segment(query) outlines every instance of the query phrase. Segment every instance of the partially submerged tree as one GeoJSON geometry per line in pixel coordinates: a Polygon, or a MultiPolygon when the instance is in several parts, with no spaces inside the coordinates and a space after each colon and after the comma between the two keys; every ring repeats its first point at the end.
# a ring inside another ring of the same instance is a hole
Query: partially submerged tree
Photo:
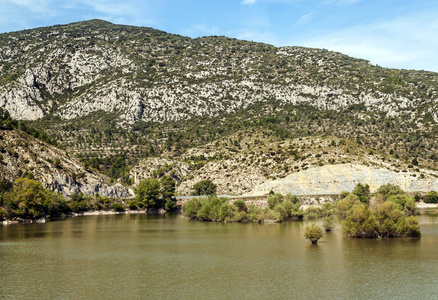
{"type": "Polygon", "coordinates": [[[318,240],[323,237],[324,233],[323,234],[323,229],[319,226],[313,223],[309,226],[306,226],[305,229],[304,237],[310,241],[313,243],[311,244],[317,244],[318,240]]]}

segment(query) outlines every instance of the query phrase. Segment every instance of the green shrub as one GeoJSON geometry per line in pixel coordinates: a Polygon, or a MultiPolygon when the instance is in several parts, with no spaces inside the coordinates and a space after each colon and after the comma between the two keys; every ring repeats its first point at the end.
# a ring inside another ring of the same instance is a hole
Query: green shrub
{"type": "Polygon", "coordinates": [[[378,190],[377,189],[376,194],[380,194],[383,196],[383,200],[386,201],[390,196],[397,195],[402,195],[407,194],[397,185],[389,184],[388,182],[388,184],[380,186],[378,190]]]}
{"type": "Polygon", "coordinates": [[[4,220],[6,215],[4,210],[1,206],[0,209],[0,221],[3,221],[4,220]]]}
{"type": "Polygon", "coordinates": [[[128,209],[131,210],[137,210],[138,208],[136,201],[130,200],[129,200],[127,204],[128,205],[128,209]]]}
{"type": "Polygon", "coordinates": [[[427,203],[438,203],[438,192],[434,191],[429,191],[431,192],[427,193],[424,199],[424,202],[427,203]]]}
{"type": "Polygon", "coordinates": [[[305,228],[304,237],[310,241],[313,243],[311,244],[317,244],[318,240],[322,238],[324,234],[323,231],[323,229],[319,226],[315,224],[311,224],[313,225],[307,226],[305,228]]]}
{"type": "Polygon", "coordinates": [[[229,220],[231,215],[231,206],[227,203],[223,203],[220,207],[219,215],[219,219],[223,221],[229,220]]]}
{"type": "Polygon", "coordinates": [[[114,211],[118,211],[119,212],[124,211],[125,207],[124,206],[121,202],[116,202],[112,203],[111,207],[114,211]]]}
{"type": "Polygon", "coordinates": [[[267,202],[268,206],[270,209],[274,209],[277,205],[281,203],[283,196],[280,194],[270,194],[268,197],[267,202]]]}
{"type": "Polygon", "coordinates": [[[217,185],[215,184],[210,180],[202,180],[194,185],[193,188],[193,195],[197,196],[206,195],[216,195],[217,185]]]}
{"type": "Polygon", "coordinates": [[[300,203],[300,201],[298,197],[289,193],[284,197],[284,201],[290,201],[294,204],[300,203]]]}
{"type": "Polygon", "coordinates": [[[413,203],[415,202],[413,198],[410,196],[406,194],[395,194],[397,195],[392,195],[388,197],[387,196],[387,201],[390,201],[398,204],[402,210],[403,210],[408,202],[412,202],[413,203]]]}
{"type": "Polygon", "coordinates": [[[359,197],[353,194],[350,194],[347,196],[342,200],[337,203],[336,208],[337,209],[339,214],[345,215],[346,212],[352,208],[354,204],[360,203],[360,201],[359,197]]]}
{"type": "Polygon", "coordinates": [[[368,184],[364,185],[363,185],[360,183],[358,183],[354,189],[352,193],[353,194],[357,196],[361,202],[366,203],[370,202],[369,201],[370,195],[370,187],[368,184]]]}
{"type": "Polygon", "coordinates": [[[323,218],[323,223],[322,227],[323,227],[325,231],[330,231],[334,228],[335,224],[335,217],[332,215],[328,216],[323,218]]]}
{"type": "MultiPolygon", "coordinates": [[[[378,205],[375,211],[370,211],[368,207],[362,203],[355,204],[347,213],[347,217],[343,223],[343,232],[348,237],[354,237],[375,238],[380,237],[385,238],[398,237],[417,236],[421,235],[417,217],[411,216],[407,216],[410,210],[406,210],[407,214],[401,210],[402,206],[398,203],[388,200],[378,205]]],[[[410,205],[414,204],[412,197],[405,204],[406,209],[410,205]]]]}
{"type": "Polygon", "coordinates": [[[309,206],[305,211],[305,218],[309,220],[317,219],[317,218],[321,217],[322,213],[322,209],[320,207],[314,206],[309,206]]]}
{"type": "Polygon", "coordinates": [[[288,215],[285,209],[281,204],[276,204],[278,205],[274,208],[274,212],[278,214],[279,216],[279,221],[283,221],[287,219],[288,215]]]}
{"type": "Polygon", "coordinates": [[[244,211],[247,212],[247,206],[245,202],[241,200],[237,200],[233,202],[233,204],[238,210],[240,212],[244,211]]]}
{"type": "Polygon", "coordinates": [[[201,199],[197,198],[193,198],[185,203],[182,208],[182,211],[187,218],[191,219],[195,219],[197,216],[198,211],[202,206],[202,204],[201,199]]]}
{"type": "Polygon", "coordinates": [[[340,198],[341,200],[347,197],[350,193],[351,192],[346,191],[342,191],[340,195],[340,198]]]}
{"type": "Polygon", "coordinates": [[[418,218],[417,218],[413,216],[409,216],[409,217],[398,220],[397,225],[396,224],[397,229],[396,231],[398,236],[405,237],[417,237],[421,236],[420,227],[418,222],[418,218]]]}

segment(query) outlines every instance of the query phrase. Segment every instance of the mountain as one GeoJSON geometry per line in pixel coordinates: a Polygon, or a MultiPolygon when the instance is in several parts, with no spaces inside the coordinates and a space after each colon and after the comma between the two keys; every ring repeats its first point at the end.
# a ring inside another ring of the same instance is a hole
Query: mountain
{"type": "Polygon", "coordinates": [[[83,163],[64,150],[50,144],[43,140],[45,135],[31,128],[27,128],[23,123],[19,123],[13,120],[0,108],[0,181],[12,183],[19,177],[25,177],[38,180],[47,188],[65,195],[69,196],[75,193],[82,193],[92,195],[98,192],[101,196],[114,197],[124,197],[129,196],[128,190],[120,184],[110,184],[110,179],[95,171],[84,167],[83,163]]]}
{"type": "MultiPolygon", "coordinates": [[[[275,165],[287,176],[303,170],[304,160],[323,153],[327,143],[343,140],[346,144],[353,143],[363,150],[362,161],[369,161],[368,156],[394,160],[399,170],[416,169],[438,171],[438,99],[438,74],[433,72],[389,69],[373,65],[368,61],[325,50],[299,47],[275,47],[270,45],[216,36],[192,39],[149,28],[119,25],[99,20],[75,23],[0,34],[0,106],[8,110],[11,116],[45,132],[92,169],[103,173],[128,185],[134,180],[165,168],[166,162],[182,166],[174,173],[181,191],[186,192],[193,181],[204,177],[221,178],[228,172],[232,178],[240,176],[237,171],[211,171],[208,163],[233,159],[248,149],[257,149],[258,143],[281,142],[288,144],[307,138],[315,141],[316,150],[289,149],[275,165]],[[196,167],[188,169],[191,153],[197,152],[196,167]],[[216,157],[201,154],[208,147],[217,153],[216,157]],[[232,154],[225,147],[235,147],[232,154]],[[301,164],[294,165],[298,158],[301,164]]],[[[270,167],[263,171],[254,163],[244,169],[255,178],[238,191],[249,191],[253,185],[262,183],[273,176],[268,172],[279,173],[270,167]]],[[[331,159],[321,163],[334,165],[343,159],[334,153],[331,159]]],[[[257,155],[271,153],[268,147],[257,155]]],[[[239,181],[227,186],[237,188],[239,181]]],[[[233,191],[224,185],[223,191],[233,191]]]]}

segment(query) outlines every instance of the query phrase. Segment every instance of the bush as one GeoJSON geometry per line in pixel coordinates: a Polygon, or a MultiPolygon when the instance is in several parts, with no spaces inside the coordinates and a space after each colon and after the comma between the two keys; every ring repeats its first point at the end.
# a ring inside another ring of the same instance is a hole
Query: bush
{"type": "Polygon", "coordinates": [[[268,208],[273,209],[279,204],[282,202],[283,196],[280,194],[270,194],[267,199],[268,208]]]}
{"type": "Polygon", "coordinates": [[[400,207],[400,209],[404,210],[407,203],[410,202],[414,203],[415,202],[413,198],[410,196],[406,194],[395,194],[397,195],[392,195],[387,198],[387,201],[390,201],[395,203],[399,205],[400,207]]]}
{"type": "Polygon", "coordinates": [[[197,198],[193,198],[185,203],[182,208],[182,211],[187,218],[191,219],[195,219],[197,216],[198,211],[202,206],[201,199],[197,198]]]}
{"type": "Polygon", "coordinates": [[[6,215],[3,208],[1,206],[0,209],[0,221],[3,221],[4,220],[6,215]]]}
{"type": "MultiPolygon", "coordinates": [[[[388,200],[378,205],[375,211],[370,211],[367,205],[361,203],[355,204],[347,213],[347,217],[343,223],[343,232],[349,237],[355,237],[374,238],[381,237],[385,238],[398,237],[417,236],[421,235],[417,217],[407,216],[406,213],[401,210],[401,205],[395,202],[388,200]]],[[[406,206],[413,204],[413,199],[409,199],[406,203],[406,206]]]]}
{"type": "Polygon", "coordinates": [[[364,185],[363,185],[360,183],[358,183],[354,189],[352,193],[353,194],[357,196],[359,198],[360,202],[367,203],[369,202],[370,192],[370,187],[368,184],[364,185]]]}
{"type": "Polygon", "coordinates": [[[396,231],[398,236],[405,237],[417,237],[421,236],[420,227],[419,228],[418,218],[411,216],[407,218],[403,218],[398,221],[396,227],[398,227],[396,231]]]}
{"type": "Polygon", "coordinates": [[[323,237],[323,229],[319,226],[315,224],[311,224],[313,225],[307,226],[305,227],[305,231],[304,236],[305,238],[312,242],[312,244],[317,244],[318,240],[323,237]]]}
{"type": "Polygon", "coordinates": [[[322,210],[320,207],[314,206],[310,206],[306,209],[305,213],[305,217],[306,219],[311,220],[319,218],[321,216],[322,210]]]}
{"type": "Polygon", "coordinates": [[[383,200],[386,201],[390,196],[395,195],[403,195],[406,193],[397,185],[389,184],[383,185],[376,191],[376,194],[380,194],[383,196],[383,200]]]}
{"type": "Polygon", "coordinates": [[[285,209],[281,204],[276,204],[278,205],[274,208],[274,212],[278,214],[279,218],[279,221],[283,221],[287,219],[288,215],[285,209]]]}
{"type": "Polygon", "coordinates": [[[424,201],[426,203],[438,203],[438,192],[434,191],[430,191],[430,192],[426,194],[424,201]]]}
{"type": "Polygon", "coordinates": [[[231,206],[227,203],[223,203],[220,207],[219,214],[219,218],[221,221],[225,221],[230,219],[230,214],[231,216],[230,210],[231,212],[231,206]]]}
{"type": "Polygon", "coordinates": [[[297,196],[293,195],[289,193],[287,194],[286,195],[284,199],[286,201],[290,201],[294,204],[300,203],[300,201],[297,196]]]}
{"type": "Polygon", "coordinates": [[[62,194],[58,193],[49,192],[47,196],[45,201],[43,203],[44,210],[47,216],[47,217],[51,218],[60,217],[65,214],[66,214],[72,211],[71,210],[67,203],[62,194]]]}
{"type": "Polygon", "coordinates": [[[69,208],[70,206],[71,211],[76,212],[86,211],[90,209],[91,206],[88,197],[85,197],[83,193],[74,193],[76,194],[72,194],[71,197],[70,201],[68,203],[69,208]]]}
{"type": "Polygon", "coordinates": [[[244,211],[247,212],[247,207],[245,202],[241,200],[235,200],[233,204],[238,210],[240,212],[244,211]]]}
{"type": "Polygon", "coordinates": [[[129,200],[127,204],[128,204],[128,209],[131,210],[137,210],[138,208],[137,203],[135,201],[131,200],[129,200]]]}
{"type": "Polygon", "coordinates": [[[347,197],[350,193],[351,192],[346,191],[342,191],[340,195],[340,198],[341,200],[347,197]]]}
{"type": "Polygon", "coordinates": [[[334,228],[335,224],[335,217],[332,215],[328,216],[323,219],[323,223],[322,227],[326,230],[324,231],[330,231],[334,228]]]}
{"type": "Polygon", "coordinates": [[[217,185],[212,182],[211,180],[202,180],[194,185],[193,188],[194,189],[193,194],[194,195],[198,196],[203,195],[216,195],[217,185]]]}
{"type": "Polygon", "coordinates": [[[350,194],[347,196],[342,200],[337,203],[336,207],[338,211],[339,214],[345,215],[347,211],[351,209],[352,208],[354,204],[360,203],[360,201],[359,197],[353,194],[350,194]]]}
{"type": "Polygon", "coordinates": [[[124,206],[121,202],[114,202],[111,206],[111,207],[114,211],[118,211],[119,212],[124,211],[125,207],[124,206]]]}

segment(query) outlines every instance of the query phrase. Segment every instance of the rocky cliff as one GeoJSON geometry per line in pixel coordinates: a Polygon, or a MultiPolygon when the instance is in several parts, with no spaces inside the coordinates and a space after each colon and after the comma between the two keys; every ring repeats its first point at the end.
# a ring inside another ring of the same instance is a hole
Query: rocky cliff
{"type": "Polygon", "coordinates": [[[81,193],[92,195],[98,192],[101,196],[116,197],[124,197],[129,196],[127,189],[123,186],[119,184],[110,185],[108,178],[94,171],[84,169],[83,164],[69,154],[62,150],[41,141],[33,137],[26,133],[16,130],[0,130],[0,179],[12,182],[19,177],[24,177],[33,178],[41,182],[45,187],[68,196],[74,193],[81,193]]]}

